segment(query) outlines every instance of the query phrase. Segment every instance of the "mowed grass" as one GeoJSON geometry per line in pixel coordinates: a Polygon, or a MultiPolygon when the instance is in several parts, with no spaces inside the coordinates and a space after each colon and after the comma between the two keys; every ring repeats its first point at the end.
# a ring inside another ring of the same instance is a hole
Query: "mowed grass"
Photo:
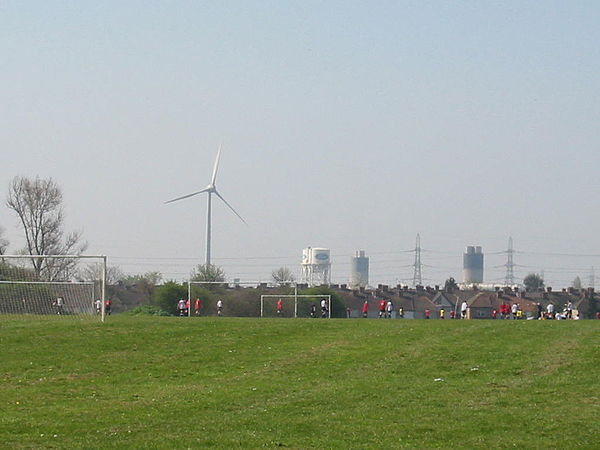
{"type": "Polygon", "coordinates": [[[545,448],[598,447],[600,436],[600,321],[493,321],[359,320],[124,317],[114,315],[104,324],[68,318],[30,321],[0,317],[0,446],[4,448],[107,448],[289,447],[298,448],[496,447],[545,448]]]}

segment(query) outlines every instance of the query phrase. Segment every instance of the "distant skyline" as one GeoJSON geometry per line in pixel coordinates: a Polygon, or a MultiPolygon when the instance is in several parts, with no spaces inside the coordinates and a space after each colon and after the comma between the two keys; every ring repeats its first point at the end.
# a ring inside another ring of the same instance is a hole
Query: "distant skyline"
{"type": "Polygon", "coordinates": [[[273,269],[286,265],[299,277],[302,248],[309,246],[331,248],[333,283],[348,282],[352,254],[362,248],[370,259],[370,283],[408,283],[412,278],[415,236],[421,234],[424,283],[440,284],[450,276],[462,280],[462,253],[466,245],[481,245],[485,254],[485,281],[504,280],[508,237],[514,237],[516,279],[543,271],[548,285],[567,288],[578,275],[587,286],[592,267],[600,267],[599,196],[600,130],[600,3],[594,2],[293,1],[281,1],[207,2],[20,2],[0,5],[0,51],[2,55],[0,131],[2,153],[0,221],[13,253],[25,246],[16,216],[4,205],[10,181],[16,176],[54,178],[63,190],[67,229],[82,229],[91,253],[104,254],[127,274],[159,269],[168,278],[185,279],[194,265],[205,261],[206,200],[201,196],[171,205],[162,202],[205,186],[219,145],[223,143],[218,185],[223,196],[248,223],[247,227],[222,204],[213,203],[212,260],[232,278],[267,282],[273,269]]]}

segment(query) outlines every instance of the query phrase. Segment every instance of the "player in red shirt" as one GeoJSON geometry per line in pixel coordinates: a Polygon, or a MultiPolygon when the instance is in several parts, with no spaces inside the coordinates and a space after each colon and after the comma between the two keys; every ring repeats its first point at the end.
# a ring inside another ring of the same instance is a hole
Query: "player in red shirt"
{"type": "Polygon", "coordinates": [[[425,319],[430,319],[430,311],[429,309],[425,309],[425,319]]]}
{"type": "Polygon", "coordinates": [[[368,316],[368,302],[366,299],[362,306],[362,312],[363,318],[367,318],[368,316]]]}
{"type": "Polygon", "coordinates": [[[200,299],[198,297],[195,301],[194,306],[195,311],[195,315],[197,315],[197,317],[200,313],[201,303],[202,303],[200,299]]]}
{"type": "Polygon", "coordinates": [[[385,315],[386,301],[382,299],[382,300],[379,301],[379,318],[385,317],[385,315]]]}
{"type": "Polygon", "coordinates": [[[283,307],[283,304],[281,299],[279,299],[277,303],[276,309],[277,311],[277,315],[280,316],[281,316],[283,307]]]}

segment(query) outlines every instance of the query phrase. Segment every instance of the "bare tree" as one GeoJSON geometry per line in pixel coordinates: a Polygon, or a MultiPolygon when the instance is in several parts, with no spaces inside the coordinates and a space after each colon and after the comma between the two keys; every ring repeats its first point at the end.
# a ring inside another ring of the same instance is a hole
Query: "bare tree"
{"type": "MultiPolygon", "coordinates": [[[[81,269],[78,274],[78,278],[84,281],[98,281],[102,279],[103,275],[102,273],[104,265],[100,263],[95,263],[93,264],[89,264],[81,269]]],[[[125,276],[119,267],[115,266],[107,266],[106,273],[106,285],[113,285],[124,278],[125,276]]]]}
{"type": "Polygon", "coordinates": [[[4,231],[3,227],[0,226],[0,255],[4,255],[8,247],[9,243],[9,242],[7,239],[3,238],[4,231]]]}
{"type": "Polygon", "coordinates": [[[272,271],[272,280],[280,286],[286,286],[295,281],[295,277],[290,269],[286,267],[280,267],[280,268],[272,271]]]}
{"type": "Polygon", "coordinates": [[[225,272],[222,267],[209,264],[200,264],[191,274],[191,281],[217,282],[225,281],[225,272]]]}
{"type": "MultiPolygon", "coordinates": [[[[87,247],[87,243],[82,241],[82,232],[64,233],[64,215],[62,207],[62,193],[59,187],[53,179],[41,179],[37,176],[34,180],[24,177],[15,177],[10,184],[7,202],[7,206],[17,213],[22,225],[26,241],[26,254],[33,255],[67,255],[71,254],[80,255],[87,247]]],[[[32,264],[35,272],[38,277],[49,280],[68,279],[75,274],[77,260],[71,259],[52,259],[32,258],[32,264]]]]}

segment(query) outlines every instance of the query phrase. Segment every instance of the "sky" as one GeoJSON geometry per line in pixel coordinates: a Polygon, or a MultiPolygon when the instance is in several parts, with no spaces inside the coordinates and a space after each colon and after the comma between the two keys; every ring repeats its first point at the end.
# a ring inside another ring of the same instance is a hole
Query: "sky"
{"type": "Polygon", "coordinates": [[[163,202],[204,188],[209,182],[218,146],[223,146],[216,188],[247,222],[246,226],[216,198],[213,204],[212,263],[222,266],[230,280],[269,281],[272,270],[285,265],[299,276],[302,249],[309,246],[331,248],[333,283],[348,282],[351,256],[361,248],[370,258],[370,284],[412,282],[415,236],[421,234],[423,284],[442,284],[450,275],[462,281],[462,254],[466,245],[483,246],[486,282],[503,281],[509,235],[514,239],[516,278],[542,271],[548,285],[567,288],[577,275],[588,285],[593,267],[600,268],[599,199],[600,127],[600,3],[593,1],[244,1],[207,2],[105,1],[9,1],[0,3],[0,152],[0,222],[10,243],[10,254],[25,246],[16,215],[5,206],[9,183],[16,176],[52,178],[63,188],[67,230],[82,230],[91,254],[102,254],[127,274],[160,270],[166,279],[184,279],[205,257],[206,197],[198,196],[167,205],[163,202]]]}

